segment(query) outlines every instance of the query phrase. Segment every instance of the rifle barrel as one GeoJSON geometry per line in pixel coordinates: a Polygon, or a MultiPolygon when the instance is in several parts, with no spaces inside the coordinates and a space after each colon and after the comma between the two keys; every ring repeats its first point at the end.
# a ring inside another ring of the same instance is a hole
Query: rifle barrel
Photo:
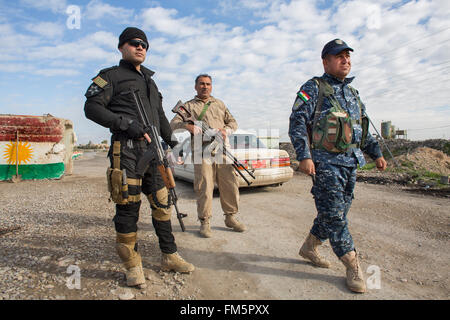
{"type": "MultiPolygon", "coordinates": [[[[245,170],[253,179],[256,179],[254,175],[237,159],[229,152],[225,145],[225,141],[223,139],[220,135],[216,135],[216,140],[217,138],[222,145],[222,147],[223,153],[231,159],[233,163],[233,167],[240,175],[245,181],[248,185],[252,184],[246,178],[240,170],[239,168],[241,168],[245,170]]],[[[195,122],[193,118],[192,120],[192,116],[184,107],[183,109],[189,116],[189,118],[186,117],[179,112],[179,105],[183,106],[182,102],[180,100],[172,110],[172,112],[176,113],[181,116],[184,122],[185,120],[190,118],[191,120],[188,122],[192,122],[195,126],[195,122]]],[[[198,121],[201,123],[201,129],[203,134],[205,134],[207,130],[211,129],[207,124],[202,121],[198,121]]]]}
{"type": "MultiPolygon", "coordinates": [[[[236,170],[246,182],[249,186],[251,184],[245,177],[239,169],[239,167],[243,169],[254,179],[256,179],[254,175],[233,155],[231,153],[225,145],[225,141],[223,139],[220,135],[216,135],[216,137],[222,145],[223,151],[225,154],[227,156],[232,160],[234,165],[233,166],[236,170]]],[[[202,127],[202,132],[204,133],[208,130],[210,129],[205,123],[201,121],[202,127]]]]}

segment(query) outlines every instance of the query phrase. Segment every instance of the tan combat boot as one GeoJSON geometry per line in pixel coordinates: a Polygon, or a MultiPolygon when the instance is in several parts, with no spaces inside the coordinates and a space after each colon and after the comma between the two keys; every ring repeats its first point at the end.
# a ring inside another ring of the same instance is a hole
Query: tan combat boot
{"type": "Polygon", "coordinates": [[[362,293],[366,292],[366,286],[362,271],[360,266],[358,257],[356,251],[351,251],[346,254],[340,258],[346,268],[346,278],[347,276],[346,282],[349,289],[354,292],[358,293],[362,293]]]}
{"type": "Polygon", "coordinates": [[[329,264],[331,263],[320,256],[317,250],[317,247],[323,243],[316,237],[310,233],[309,233],[303,244],[301,248],[300,247],[299,255],[306,259],[310,260],[313,264],[319,267],[325,268],[329,268],[331,264],[329,264]]]}
{"type": "Polygon", "coordinates": [[[232,214],[225,214],[225,225],[230,228],[237,232],[243,232],[247,230],[246,226],[242,223],[237,220],[234,216],[236,215],[232,214]]]}
{"type": "Polygon", "coordinates": [[[145,278],[142,265],[141,257],[139,253],[135,249],[137,235],[136,231],[131,233],[116,233],[116,249],[119,256],[124,264],[126,271],[126,280],[127,286],[138,286],[143,289],[146,285],[145,282],[145,278]]]}
{"type": "Polygon", "coordinates": [[[203,236],[203,237],[208,238],[212,237],[212,233],[210,227],[210,222],[208,218],[202,218],[204,219],[200,219],[201,224],[199,233],[203,236]]]}
{"type": "Polygon", "coordinates": [[[176,252],[175,253],[169,254],[162,253],[161,264],[161,269],[164,271],[171,271],[183,273],[189,273],[195,270],[195,269],[194,265],[187,262],[176,252]]]}

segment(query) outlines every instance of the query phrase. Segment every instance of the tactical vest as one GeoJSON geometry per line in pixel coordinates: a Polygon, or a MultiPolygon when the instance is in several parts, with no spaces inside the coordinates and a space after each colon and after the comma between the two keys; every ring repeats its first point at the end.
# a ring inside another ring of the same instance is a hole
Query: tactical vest
{"type": "Polygon", "coordinates": [[[349,86],[353,94],[357,99],[360,110],[360,119],[357,120],[351,119],[350,115],[342,108],[339,102],[334,95],[334,90],[328,82],[322,78],[317,77],[313,78],[319,88],[319,93],[314,115],[310,138],[311,147],[314,149],[323,149],[333,153],[339,153],[346,152],[351,148],[357,148],[364,145],[365,140],[368,130],[368,120],[366,116],[362,114],[362,105],[357,92],[353,87],[349,86]],[[361,124],[362,130],[362,137],[360,144],[352,144],[353,128],[353,124],[361,124]],[[323,118],[319,120],[322,109],[323,101],[326,96],[332,107],[327,114],[323,118]]]}

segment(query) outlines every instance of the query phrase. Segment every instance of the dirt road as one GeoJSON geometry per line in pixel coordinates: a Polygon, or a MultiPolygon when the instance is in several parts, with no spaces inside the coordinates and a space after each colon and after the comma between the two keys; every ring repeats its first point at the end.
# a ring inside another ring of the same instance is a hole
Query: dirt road
{"type": "Polygon", "coordinates": [[[352,208],[349,214],[350,229],[361,258],[361,264],[369,283],[369,292],[360,296],[349,292],[345,285],[345,268],[334,255],[328,243],[321,248],[321,253],[333,263],[330,269],[316,268],[298,256],[299,246],[309,231],[315,215],[310,179],[297,173],[292,180],[280,187],[266,187],[241,190],[240,218],[250,229],[244,233],[235,233],[224,226],[218,195],[214,198],[212,226],[213,238],[205,239],[198,236],[195,195],[190,184],[177,180],[179,208],[189,216],[184,220],[187,230],[183,234],[174,215],[172,224],[180,254],[197,267],[191,275],[160,272],[159,267],[159,249],[152,225],[147,200],[142,203],[139,227],[139,249],[144,258],[144,266],[148,279],[146,289],[126,289],[123,271],[114,248],[115,236],[113,226],[114,205],[107,200],[104,174],[107,164],[106,153],[87,153],[80,159],[75,161],[74,174],[57,181],[23,181],[19,183],[0,183],[0,230],[13,227],[21,228],[0,235],[0,299],[224,299],[264,300],[270,299],[450,299],[449,265],[450,257],[450,199],[405,193],[399,186],[381,186],[358,183],[352,208]],[[78,284],[75,272],[80,275],[78,284]]]}

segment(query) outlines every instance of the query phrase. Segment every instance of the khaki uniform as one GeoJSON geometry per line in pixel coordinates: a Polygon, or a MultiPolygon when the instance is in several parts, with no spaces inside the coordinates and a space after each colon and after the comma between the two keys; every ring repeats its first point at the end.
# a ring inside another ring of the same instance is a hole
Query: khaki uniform
{"type": "MultiPolygon", "coordinates": [[[[238,213],[239,197],[239,184],[236,175],[232,166],[224,159],[223,164],[212,163],[210,159],[206,158],[202,160],[202,164],[194,164],[194,188],[197,194],[197,210],[199,219],[208,218],[212,216],[212,204],[214,185],[215,182],[219,189],[220,195],[221,207],[225,214],[232,215],[238,213]]],[[[211,102],[202,120],[205,123],[211,128],[216,129],[225,129],[230,134],[237,129],[237,123],[225,105],[222,101],[211,96],[206,103],[211,102]]],[[[185,103],[185,107],[191,114],[197,120],[205,105],[205,102],[196,97],[185,103]]],[[[176,115],[170,123],[172,130],[181,129],[185,129],[186,124],[179,115],[176,115]]],[[[193,138],[190,146],[194,148],[193,138]]]]}

